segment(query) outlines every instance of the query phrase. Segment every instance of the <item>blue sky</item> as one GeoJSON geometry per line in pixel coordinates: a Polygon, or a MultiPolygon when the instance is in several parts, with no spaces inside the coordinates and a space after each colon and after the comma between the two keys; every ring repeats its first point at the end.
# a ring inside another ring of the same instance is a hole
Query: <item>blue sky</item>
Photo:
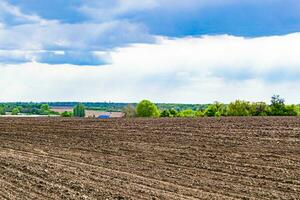
{"type": "Polygon", "coordinates": [[[300,85],[299,50],[300,34],[300,0],[187,0],[183,1],[165,0],[75,0],[70,1],[60,0],[0,0],[0,72],[2,76],[0,83],[6,88],[0,95],[0,101],[137,101],[146,98],[159,102],[208,103],[216,100],[228,102],[238,98],[256,101],[262,100],[267,101],[272,94],[278,93],[286,97],[288,102],[299,103],[299,95],[294,93],[300,85]],[[77,90],[81,93],[79,97],[77,90]]]}
{"type": "Polygon", "coordinates": [[[9,3],[18,7],[25,13],[38,15],[44,19],[53,20],[58,20],[63,23],[70,23],[74,24],[94,21],[127,20],[133,23],[140,23],[146,26],[150,34],[154,34],[178,37],[193,35],[212,34],[228,34],[253,37],[256,36],[280,34],[285,34],[298,31],[300,27],[299,23],[300,19],[300,2],[296,0],[220,0],[214,0],[210,1],[204,0],[188,0],[181,3],[174,1],[162,0],[144,1],[147,3],[139,3],[139,1],[133,1],[137,5],[114,14],[109,12],[121,5],[122,1],[110,0],[93,0],[89,1],[83,0],[74,0],[70,1],[56,0],[47,1],[33,0],[10,0],[9,3]],[[106,19],[98,13],[98,9],[107,13],[106,19]]]}

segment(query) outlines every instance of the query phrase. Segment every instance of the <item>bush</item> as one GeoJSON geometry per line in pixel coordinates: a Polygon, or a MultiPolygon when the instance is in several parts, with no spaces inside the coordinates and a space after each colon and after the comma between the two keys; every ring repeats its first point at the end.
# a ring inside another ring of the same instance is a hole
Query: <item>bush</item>
{"type": "Polygon", "coordinates": [[[72,117],[73,116],[73,112],[69,111],[63,111],[65,112],[61,113],[61,117],[72,117]]]}
{"type": "Polygon", "coordinates": [[[196,115],[195,111],[194,111],[190,109],[186,110],[184,110],[180,112],[179,112],[177,116],[180,117],[195,117],[196,115]]]}
{"type": "Polygon", "coordinates": [[[0,115],[5,115],[6,114],[5,109],[4,107],[0,107],[0,115]]]}
{"type": "Polygon", "coordinates": [[[254,102],[256,103],[252,103],[251,106],[251,115],[254,116],[267,116],[270,112],[270,108],[266,103],[262,102],[254,102]]]}
{"type": "Polygon", "coordinates": [[[17,107],[12,110],[12,115],[18,115],[20,112],[19,107],[18,109],[17,107]]]}
{"type": "Polygon", "coordinates": [[[227,111],[226,111],[227,109],[225,105],[221,103],[217,102],[216,102],[213,104],[209,105],[207,109],[204,112],[204,116],[210,117],[214,117],[225,116],[227,111]]]}
{"type": "Polygon", "coordinates": [[[44,111],[49,111],[50,109],[48,104],[42,104],[41,106],[41,110],[44,111]]]}
{"type": "Polygon", "coordinates": [[[132,118],[132,117],[136,117],[137,113],[136,114],[136,109],[133,105],[129,104],[127,106],[123,108],[123,112],[125,115],[125,117],[132,118]]]}
{"type": "Polygon", "coordinates": [[[204,115],[208,117],[214,117],[216,112],[217,112],[216,106],[215,108],[214,105],[209,105],[207,109],[205,110],[204,115]]]}
{"type": "Polygon", "coordinates": [[[79,104],[75,106],[73,110],[73,113],[75,117],[85,117],[85,108],[83,104],[79,104]]]}
{"type": "Polygon", "coordinates": [[[251,104],[249,102],[245,101],[237,100],[237,101],[230,103],[228,107],[228,111],[227,112],[228,116],[251,116],[251,104]]]}
{"type": "Polygon", "coordinates": [[[160,113],[160,117],[176,117],[180,114],[174,109],[167,109],[169,110],[164,110],[160,113]]]}
{"type": "Polygon", "coordinates": [[[285,116],[298,116],[299,114],[299,107],[295,105],[289,105],[285,106],[285,112],[284,110],[285,116]]]}
{"type": "Polygon", "coordinates": [[[195,112],[195,116],[198,117],[204,117],[205,116],[203,111],[199,110],[195,112]]]}
{"type": "Polygon", "coordinates": [[[171,109],[169,110],[171,117],[177,117],[178,113],[177,110],[173,109],[171,109]]]}
{"type": "Polygon", "coordinates": [[[137,116],[140,117],[159,117],[160,115],[159,111],[156,105],[151,102],[147,100],[144,100],[140,102],[137,106],[137,116]]]}
{"type": "Polygon", "coordinates": [[[48,104],[42,104],[40,107],[40,109],[39,114],[44,115],[50,115],[51,113],[50,108],[48,104]]]}
{"type": "Polygon", "coordinates": [[[171,117],[171,114],[169,110],[164,110],[160,113],[160,117],[171,117]]]}

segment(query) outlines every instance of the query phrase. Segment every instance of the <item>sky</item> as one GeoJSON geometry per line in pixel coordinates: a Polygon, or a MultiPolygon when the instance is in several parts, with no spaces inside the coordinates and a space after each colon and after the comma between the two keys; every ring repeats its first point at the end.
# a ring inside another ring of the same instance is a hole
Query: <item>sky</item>
{"type": "Polygon", "coordinates": [[[143,99],[149,99],[155,102],[178,103],[210,103],[216,101],[227,103],[237,99],[269,102],[272,94],[278,94],[285,98],[287,103],[300,103],[300,19],[300,0],[294,0],[135,0],[0,0],[0,102],[31,101],[35,102],[64,101],[101,102],[105,101],[118,102],[138,102],[143,99]]]}

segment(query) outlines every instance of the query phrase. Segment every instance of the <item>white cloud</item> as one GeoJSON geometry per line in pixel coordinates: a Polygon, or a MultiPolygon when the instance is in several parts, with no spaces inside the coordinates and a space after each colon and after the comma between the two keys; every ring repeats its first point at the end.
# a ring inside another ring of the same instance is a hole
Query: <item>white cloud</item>
{"type": "MultiPolygon", "coordinates": [[[[28,15],[21,12],[19,8],[2,1],[0,4],[0,50],[1,52],[0,63],[23,62],[29,62],[33,60],[48,61],[45,63],[51,63],[60,61],[60,64],[67,63],[80,65],[80,59],[75,56],[82,55],[92,58],[95,51],[100,51],[105,50],[135,42],[149,42],[153,41],[153,36],[149,35],[144,25],[132,23],[124,20],[112,20],[101,22],[84,22],[72,24],[68,24],[55,20],[47,20],[35,15],[28,15]],[[57,56],[51,52],[64,51],[66,56],[65,58],[61,55],[57,56]],[[79,59],[78,63],[75,62],[79,59]]],[[[96,65],[104,61],[103,60],[85,59],[86,63],[90,61],[89,65],[96,65]]]]}
{"type": "MultiPolygon", "coordinates": [[[[97,51],[101,51],[117,47],[123,46],[129,43],[144,42],[152,42],[154,37],[148,34],[147,29],[142,24],[134,23],[121,19],[117,20],[109,20],[101,22],[93,22],[89,21],[74,23],[64,23],[58,20],[48,20],[34,14],[27,14],[23,12],[16,6],[0,0],[0,63],[27,62],[34,60],[47,63],[54,63],[63,64],[65,63],[81,65],[82,61],[90,65],[97,65],[104,60],[96,60],[94,53],[97,51]],[[64,55],[52,54],[57,51],[65,51],[64,55]],[[88,58],[78,58],[78,55],[84,55],[88,58]]],[[[134,6],[125,2],[123,8],[134,6]]]]}
{"type": "Polygon", "coordinates": [[[46,25],[33,24],[16,26],[0,30],[0,48],[4,49],[8,48],[28,50],[45,50],[49,49],[53,50],[62,49],[83,50],[81,49],[94,50],[106,49],[110,46],[114,47],[116,45],[125,44],[129,42],[149,40],[152,36],[147,35],[142,27],[138,25],[129,23],[125,21],[112,21],[99,24],[93,23],[69,24],[62,24],[57,22],[49,23],[46,25]]]}
{"type": "MultiPolygon", "coordinates": [[[[79,58],[76,56],[84,54],[89,57],[93,57],[94,52],[101,51],[113,48],[116,46],[122,46],[132,42],[152,42],[154,37],[147,34],[143,27],[138,25],[122,21],[112,21],[99,24],[92,23],[72,24],[63,24],[56,22],[46,24],[48,25],[33,24],[16,26],[3,29],[0,29],[0,49],[1,53],[0,63],[8,63],[12,60],[15,60],[15,52],[18,52],[18,60],[21,62],[26,62],[31,61],[33,56],[38,59],[35,60],[41,60],[38,57],[42,51],[44,60],[50,61],[45,63],[52,63],[52,58],[54,62],[61,59],[61,63],[81,64],[76,62],[79,58]],[[62,51],[69,52],[65,58],[59,54],[59,58],[51,53],[54,51],[62,51]],[[46,59],[47,51],[50,56],[46,59]]],[[[96,65],[102,61],[91,60],[90,65],[96,65]]]]}
{"type": "Polygon", "coordinates": [[[218,75],[221,71],[230,71],[247,70],[257,77],[262,76],[274,70],[279,70],[283,68],[287,70],[298,70],[300,63],[299,55],[300,48],[297,44],[300,39],[300,33],[283,36],[275,36],[256,38],[248,38],[229,36],[225,35],[219,36],[206,36],[197,38],[193,37],[188,38],[174,39],[161,38],[159,44],[138,44],[131,47],[121,49],[112,55],[115,64],[121,66],[125,64],[132,66],[139,66],[142,59],[143,67],[136,69],[145,72],[155,72],[158,70],[162,73],[166,73],[172,71],[176,71],[185,70],[194,74],[197,73],[208,75],[218,75]]]}
{"type": "MultiPolygon", "coordinates": [[[[247,38],[228,36],[208,36],[196,38],[180,38],[176,39],[158,38],[157,44],[139,44],[117,49],[109,54],[112,64],[99,67],[80,67],[69,65],[51,65],[35,63],[30,63],[19,65],[4,65],[0,67],[0,85],[4,88],[0,94],[0,101],[116,101],[129,102],[138,101],[145,98],[158,102],[178,102],[205,103],[215,101],[229,102],[238,98],[254,101],[268,101],[272,94],[281,94],[290,103],[299,103],[300,95],[298,91],[300,84],[300,59],[299,55],[300,49],[298,43],[300,39],[300,33],[288,35],[256,38],[247,38]]],[[[108,54],[99,52],[100,56],[108,54]]]]}

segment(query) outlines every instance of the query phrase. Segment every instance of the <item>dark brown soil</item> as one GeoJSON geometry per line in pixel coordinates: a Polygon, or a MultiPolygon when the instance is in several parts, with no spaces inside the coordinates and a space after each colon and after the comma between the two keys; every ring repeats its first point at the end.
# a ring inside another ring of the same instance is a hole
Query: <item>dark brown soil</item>
{"type": "Polygon", "coordinates": [[[300,199],[300,118],[256,118],[225,118],[175,119],[114,119],[108,120],[86,119],[39,118],[0,118],[0,199],[169,199],[282,199],[300,199]]]}

